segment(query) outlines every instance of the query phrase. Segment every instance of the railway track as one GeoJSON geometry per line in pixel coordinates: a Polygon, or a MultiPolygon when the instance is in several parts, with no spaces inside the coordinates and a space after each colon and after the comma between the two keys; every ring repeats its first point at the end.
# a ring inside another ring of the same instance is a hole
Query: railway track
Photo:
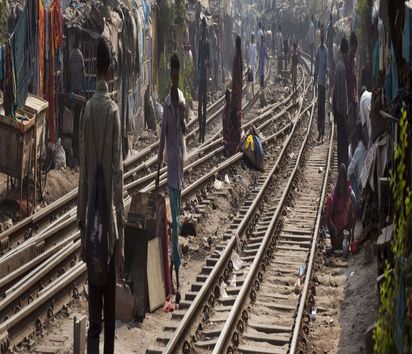
{"type": "MultiPolygon", "coordinates": [[[[233,251],[238,248],[246,250],[248,254],[244,260],[247,264],[257,257],[252,253],[258,251],[262,238],[253,240],[249,235],[260,218],[263,210],[269,199],[273,202],[280,203],[280,198],[273,195],[270,190],[283,191],[282,199],[285,200],[297,172],[310,131],[309,127],[312,120],[314,101],[312,100],[309,106],[304,109],[300,108],[293,122],[292,130],[283,143],[282,151],[276,156],[270,172],[260,177],[257,184],[249,192],[247,198],[225,234],[223,243],[218,245],[214,253],[206,259],[206,263],[189,292],[185,294],[184,299],[180,304],[179,310],[172,313],[172,319],[164,328],[164,332],[157,338],[155,346],[148,349],[147,353],[165,353],[210,351],[218,341],[212,339],[198,340],[198,336],[219,336],[223,328],[215,324],[223,321],[224,316],[224,308],[230,309],[240,289],[236,289],[236,285],[227,291],[232,292],[233,296],[221,298],[223,284],[228,283],[233,269],[233,251]],[[204,324],[211,318],[213,311],[218,315],[209,321],[216,327],[202,333],[204,324]],[[280,177],[292,162],[294,166],[287,180],[280,177]],[[217,298],[222,307],[217,309],[213,307],[217,298]],[[294,134],[297,129],[301,131],[300,139],[294,134]],[[309,119],[305,114],[310,108],[312,112],[309,119]],[[301,121],[310,120],[307,127],[301,121]],[[301,135],[305,137],[302,142],[301,135]],[[276,182],[279,178],[282,182],[276,182]]],[[[266,205],[268,212],[280,216],[280,207],[266,205]]],[[[266,225],[259,225],[259,235],[261,235],[266,225]]],[[[262,220],[267,224],[269,214],[263,216],[262,220]]],[[[244,282],[241,278],[240,283],[244,282]]]]}
{"type": "MultiPolygon", "coordinates": [[[[40,331],[45,320],[53,316],[67,303],[74,297],[78,296],[79,290],[85,279],[85,268],[82,262],[77,261],[80,247],[79,234],[75,227],[75,208],[68,208],[71,198],[75,198],[75,190],[63,198],[66,202],[65,210],[59,218],[51,218],[50,214],[55,213],[60,207],[57,203],[36,217],[40,219],[50,217],[51,224],[44,227],[40,232],[24,236],[23,241],[17,241],[12,249],[8,244],[9,251],[0,258],[1,269],[6,273],[2,275],[0,282],[0,317],[2,321],[0,328],[0,352],[5,352],[9,348],[15,346],[30,334],[40,331]]],[[[35,218],[31,218],[19,225],[15,230],[20,231],[32,223],[35,218]]],[[[199,187],[200,183],[195,183],[184,190],[183,195],[187,194],[199,187]]],[[[272,110],[281,106],[273,105],[272,110]]],[[[204,181],[214,176],[209,175],[204,181]]],[[[130,198],[126,198],[126,202],[130,202],[130,198]]],[[[11,236],[10,231],[5,237],[11,236]]],[[[281,128],[279,135],[283,132],[281,128]]]]}
{"type": "Polygon", "coordinates": [[[208,258],[205,266],[182,303],[182,309],[172,315],[172,321],[166,324],[163,334],[157,338],[157,347],[149,348],[148,353],[196,352],[231,353],[295,353],[299,346],[300,332],[305,320],[304,316],[321,219],[321,210],[324,202],[331,165],[333,142],[333,125],[331,126],[329,144],[312,146],[303,163],[303,154],[311,130],[306,134],[297,156],[290,159],[286,168],[288,179],[276,185],[270,186],[273,175],[278,168],[276,164],[268,177],[259,179],[258,196],[253,194],[240,209],[237,228],[231,226],[226,234],[227,242],[217,247],[215,254],[208,258]],[[240,260],[244,267],[235,266],[233,254],[236,245],[240,251],[240,260]],[[258,204],[264,194],[264,205],[258,204]],[[244,226],[251,219],[251,225],[244,226]],[[295,192],[289,193],[293,186],[295,192]]]}

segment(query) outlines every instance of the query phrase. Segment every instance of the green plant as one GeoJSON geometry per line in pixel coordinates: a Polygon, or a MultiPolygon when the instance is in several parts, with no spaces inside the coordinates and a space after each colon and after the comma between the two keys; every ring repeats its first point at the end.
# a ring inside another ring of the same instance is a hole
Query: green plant
{"type": "Polygon", "coordinates": [[[359,47],[367,48],[369,45],[369,37],[368,37],[370,26],[370,16],[372,5],[372,0],[357,0],[355,8],[356,15],[358,19],[358,25],[356,29],[356,32],[359,44],[359,47]]]}
{"type": "Polygon", "coordinates": [[[393,199],[395,204],[394,227],[394,232],[391,246],[394,258],[393,271],[391,275],[389,262],[385,263],[384,280],[380,289],[380,298],[381,302],[379,310],[379,315],[374,332],[374,351],[378,353],[402,353],[411,345],[410,340],[411,325],[406,318],[406,296],[406,292],[405,281],[407,281],[409,272],[406,265],[411,263],[406,261],[406,245],[408,232],[410,228],[409,222],[411,215],[412,208],[411,199],[411,191],[406,182],[406,162],[408,158],[407,152],[408,144],[408,132],[409,132],[406,108],[403,105],[399,126],[400,130],[399,141],[395,146],[394,151],[394,159],[396,168],[390,172],[390,183],[393,199]]]}

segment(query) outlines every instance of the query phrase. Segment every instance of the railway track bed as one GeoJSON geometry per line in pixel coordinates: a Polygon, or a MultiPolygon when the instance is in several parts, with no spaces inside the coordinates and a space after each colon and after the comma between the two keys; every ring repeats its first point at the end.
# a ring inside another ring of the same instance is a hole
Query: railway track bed
{"type": "MultiPolygon", "coordinates": [[[[44,269],[39,273],[34,273],[37,278],[44,277],[38,289],[26,289],[28,295],[16,296],[14,301],[8,296],[12,293],[5,282],[4,290],[8,291],[7,302],[0,302],[0,312],[5,320],[0,332],[8,334],[1,337],[3,348],[12,348],[33,333],[33,327],[36,333],[41,333],[44,327],[43,323],[51,319],[68,303],[80,295],[84,280],[85,269],[78,261],[78,252],[79,246],[78,235],[73,229],[69,240],[65,239],[66,245],[54,258],[61,257],[60,267],[54,267],[53,273],[48,273],[49,269],[44,269]],[[24,320],[24,315],[29,309],[34,310],[29,322],[21,321],[21,327],[16,324],[16,312],[22,312],[18,315],[24,320]],[[44,295],[34,298],[30,295],[30,291],[44,295]],[[71,244],[70,249],[66,244],[71,244]]],[[[302,109],[305,100],[298,100],[297,103],[280,105],[274,104],[271,108],[280,108],[279,117],[268,109],[260,112],[267,121],[266,126],[269,130],[264,142],[268,143],[268,162],[269,166],[276,164],[280,151],[281,141],[288,140],[288,132],[296,126],[297,120],[291,118],[301,116],[306,119],[309,114],[309,107],[313,107],[312,103],[306,108],[302,109]],[[274,121],[283,115],[282,110],[292,110],[289,114],[282,118],[284,123],[280,124],[275,124],[274,129],[269,127],[267,123],[274,121]],[[277,144],[272,144],[274,140],[277,144]]],[[[210,188],[211,181],[217,176],[223,181],[226,172],[232,182],[241,180],[243,163],[239,164],[235,168],[230,164],[241,160],[241,156],[235,156],[232,161],[226,161],[227,165],[216,171],[211,171],[201,184],[194,182],[192,186],[182,193],[187,195],[188,200],[192,198],[196,199],[194,210],[200,216],[206,212],[212,213],[217,206],[221,206],[218,199],[225,200],[234,192],[232,187],[225,188],[206,198],[204,191],[199,199],[199,188],[210,188]]],[[[214,238],[217,242],[220,238],[217,234],[225,223],[230,226],[239,222],[239,218],[233,214],[235,205],[226,210],[227,215],[217,222],[214,238]]],[[[238,199],[244,201],[253,195],[253,188],[244,188],[248,183],[243,182],[243,190],[235,192],[238,199]]],[[[42,255],[47,258],[45,251],[51,254],[55,251],[52,247],[57,247],[56,243],[50,241],[50,246],[39,250],[37,256],[40,263],[42,255]]],[[[262,182],[262,177],[257,174],[250,174],[255,186],[262,182]]],[[[197,254],[191,254],[192,258],[202,259],[208,252],[197,254]]],[[[197,222],[203,223],[206,230],[207,219],[198,218],[197,222]]],[[[189,277],[185,280],[190,284],[195,280],[189,277]]],[[[21,265],[14,269],[21,272],[21,265]]],[[[179,310],[175,312],[175,316],[179,315],[179,310]]],[[[228,238],[223,233],[222,238],[228,238]]],[[[219,244],[215,247],[219,251],[219,244]]],[[[206,263],[211,262],[209,257],[206,263]]],[[[184,308],[185,302],[180,306],[184,308]]],[[[64,222],[61,227],[66,227],[64,222]]],[[[199,270],[204,270],[202,265],[199,270]]],[[[43,263],[43,269],[47,263],[43,263]]],[[[68,221],[67,227],[71,226],[68,221]]],[[[194,271],[191,264],[190,269],[194,271]]]]}

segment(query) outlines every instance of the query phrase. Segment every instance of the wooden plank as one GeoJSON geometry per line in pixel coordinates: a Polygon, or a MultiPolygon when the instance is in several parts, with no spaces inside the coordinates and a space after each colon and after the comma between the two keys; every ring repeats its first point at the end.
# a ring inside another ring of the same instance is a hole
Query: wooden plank
{"type": "Polygon", "coordinates": [[[165,298],[165,283],[163,270],[162,253],[162,246],[160,237],[156,237],[148,242],[147,273],[148,286],[149,308],[151,312],[155,311],[158,308],[163,305],[165,298]]]}

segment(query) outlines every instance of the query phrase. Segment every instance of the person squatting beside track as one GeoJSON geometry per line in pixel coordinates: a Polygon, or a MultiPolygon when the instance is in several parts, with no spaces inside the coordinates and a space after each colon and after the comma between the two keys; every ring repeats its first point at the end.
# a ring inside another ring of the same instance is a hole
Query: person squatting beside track
{"type": "Polygon", "coordinates": [[[185,150],[184,139],[184,134],[186,133],[185,120],[185,110],[186,103],[183,94],[178,88],[180,66],[180,62],[177,54],[173,54],[170,59],[170,69],[171,83],[170,94],[166,97],[164,105],[164,111],[161,129],[159,150],[158,157],[158,167],[156,179],[156,188],[159,187],[160,170],[163,159],[164,150],[166,150],[168,167],[167,172],[167,178],[172,218],[172,241],[171,264],[171,274],[174,266],[176,274],[177,294],[179,291],[179,274],[180,260],[178,240],[180,207],[183,173],[183,163],[185,150]]]}
{"type": "Polygon", "coordinates": [[[114,353],[115,323],[116,263],[119,267],[119,276],[123,278],[124,256],[124,239],[123,232],[124,222],[122,149],[120,115],[116,103],[110,98],[107,82],[111,80],[111,51],[106,40],[99,38],[96,56],[97,78],[96,92],[87,103],[80,125],[80,169],[77,220],[81,233],[81,255],[87,266],[89,294],[88,298],[89,312],[89,325],[87,343],[87,354],[99,354],[99,339],[102,328],[102,309],[104,314],[104,354],[114,353]]]}

